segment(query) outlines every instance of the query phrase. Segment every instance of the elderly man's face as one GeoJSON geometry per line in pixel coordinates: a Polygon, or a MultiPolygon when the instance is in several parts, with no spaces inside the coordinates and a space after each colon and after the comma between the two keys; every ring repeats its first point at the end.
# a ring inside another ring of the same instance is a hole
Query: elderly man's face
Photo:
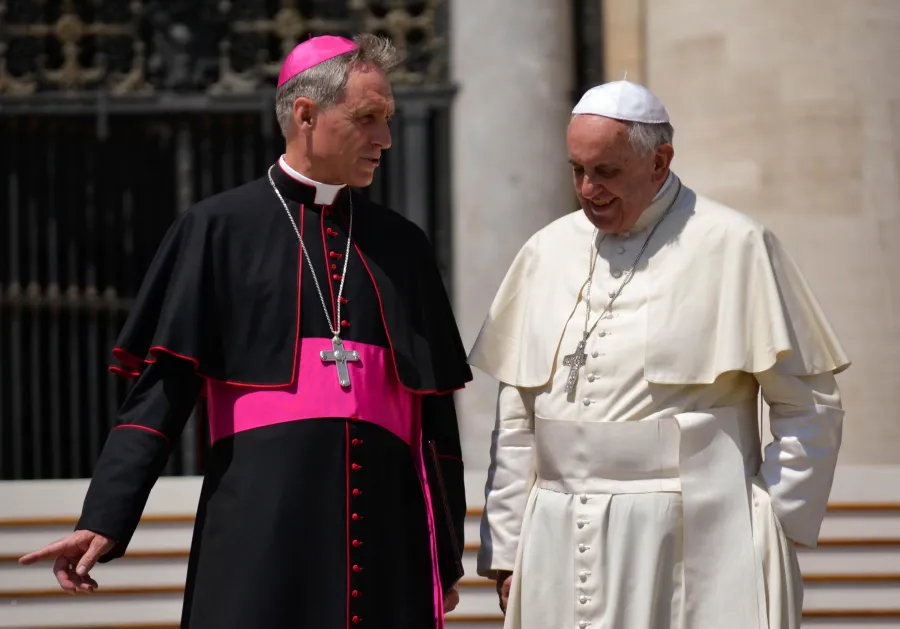
{"type": "Polygon", "coordinates": [[[570,123],[567,135],[568,151],[573,170],[573,181],[576,193],[587,218],[600,230],[609,233],[618,233],[630,229],[650,203],[667,175],[674,151],[671,145],[664,145],[650,155],[640,156],[628,142],[628,126],[623,122],[596,115],[576,115],[570,123]]]}
{"type": "Polygon", "coordinates": [[[343,100],[327,110],[319,112],[310,139],[309,153],[317,171],[329,174],[331,180],[322,183],[341,183],[356,187],[364,187],[370,185],[380,161],[382,152],[391,146],[391,135],[388,122],[394,112],[394,102],[389,81],[383,72],[374,66],[363,66],[352,70],[349,75],[343,100]]]}

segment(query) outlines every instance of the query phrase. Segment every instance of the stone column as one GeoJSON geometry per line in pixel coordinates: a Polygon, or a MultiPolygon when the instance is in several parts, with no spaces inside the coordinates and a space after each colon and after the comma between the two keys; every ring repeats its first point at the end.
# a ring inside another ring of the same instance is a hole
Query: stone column
{"type": "Polygon", "coordinates": [[[603,19],[604,67],[605,80],[612,81],[624,78],[639,84],[645,84],[646,67],[645,62],[646,57],[645,32],[646,0],[594,0],[601,3],[603,19]]]}
{"type": "Polygon", "coordinates": [[[676,132],[674,170],[698,192],[755,216],[778,234],[803,269],[855,365],[839,377],[846,413],[842,464],[900,464],[900,245],[900,74],[895,67],[900,56],[900,3],[892,0],[794,0],[790,2],[724,3],[713,0],[644,0],[645,82],[667,104],[676,132]]]}
{"type": "MultiPolygon", "coordinates": [[[[568,1],[526,0],[450,0],[452,76],[459,89],[453,112],[452,192],[453,198],[453,266],[455,312],[467,350],[472,347],[495,292],[517,251],[532,234],[556,218],[576,208],[568,171],[565,131],[573,102],[572,20],[568,1]]],[[[487,469],[497,383],[477,371],[475,381],[457,397],[466,467],[476,473],[487,469]]],[[[480,500],[474,494],[469,502],[480,500]]]]}

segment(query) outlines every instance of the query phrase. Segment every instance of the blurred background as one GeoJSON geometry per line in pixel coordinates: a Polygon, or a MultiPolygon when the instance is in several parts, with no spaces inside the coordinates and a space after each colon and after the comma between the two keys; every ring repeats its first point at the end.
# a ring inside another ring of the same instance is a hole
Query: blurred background
{"type": "MultiPolygon", "coordinates": [[[[896,0],[717,0],[0,0],[0,627],[175,627],[206,440],[202,403],[153,494],[129,556],[99,569],[100,596],[75,601],[56,588],[48,567],[19,568],[14,558],[72,529],[89,476],[125,391],[123,383],[107,372],[111,349],[155,248],[175,216],[202,198],[259,177],[284,149],[273,111],[274,83],[284,54],[309,35],[372,32],[389,36],[407,58],[393,78],[398,114],[393,122],[394,144],[367,193],[422,225],[433,241],[467,349],[472,344],[506,267],[528,237],[553,219],[576,209],[565,150],[565,129],[573,103],[592,85],[623,78],[649,86],[665,103],[675,126],[675,172],[696,192],[751,214],[776,232],[800,264],[855,365],[839,377],[847,412],[841,461],[819,549],[800,553],[807,582],[805,626],[900,628],[900,252],[900,1],[896,0]]],[[[448,618],[475,628],[501,626],[492,584],[473,575],[497,383],[477,373],[475,382],[458,397],[471,504],[462,605],[448,618]]]]}

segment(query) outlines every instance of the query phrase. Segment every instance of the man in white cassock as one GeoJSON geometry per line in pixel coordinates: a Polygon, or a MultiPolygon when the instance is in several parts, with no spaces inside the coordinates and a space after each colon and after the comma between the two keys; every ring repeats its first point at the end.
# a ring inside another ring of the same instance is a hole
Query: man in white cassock
{"type": "Polygon", "coordinates": [[[574,109],[566,139],[580,208],[536,232],[520,250],[500,287],[470,357],[470,363],[500,381],[477,572],[497,580],[507,629],[798,629],[804,594],[794,544],[815,547],[831,487],[842,433],[843,409],[834,376],[850,363],[798,267],[774,235],[754,219],[696,194],[671,171],[673,129],[663,104],[646,88],[622,80],[589,89],[574,109]],[[760,394],[768,404],[773,442],[761,447],[760,394]]]}

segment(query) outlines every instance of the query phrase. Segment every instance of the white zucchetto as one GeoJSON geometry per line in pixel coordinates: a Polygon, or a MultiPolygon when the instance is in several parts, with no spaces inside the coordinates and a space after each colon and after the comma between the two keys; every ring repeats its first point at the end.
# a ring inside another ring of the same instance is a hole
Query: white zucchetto
{"type": "Polygon", "coordinates": [[[669,116],[662,102],[647,88],[625,80],[606,83],[589,89],[582,97],[573,109],[572,114],[589,114],[602,116],[618,120],[656,124],[669,122],[669,116]]]}

